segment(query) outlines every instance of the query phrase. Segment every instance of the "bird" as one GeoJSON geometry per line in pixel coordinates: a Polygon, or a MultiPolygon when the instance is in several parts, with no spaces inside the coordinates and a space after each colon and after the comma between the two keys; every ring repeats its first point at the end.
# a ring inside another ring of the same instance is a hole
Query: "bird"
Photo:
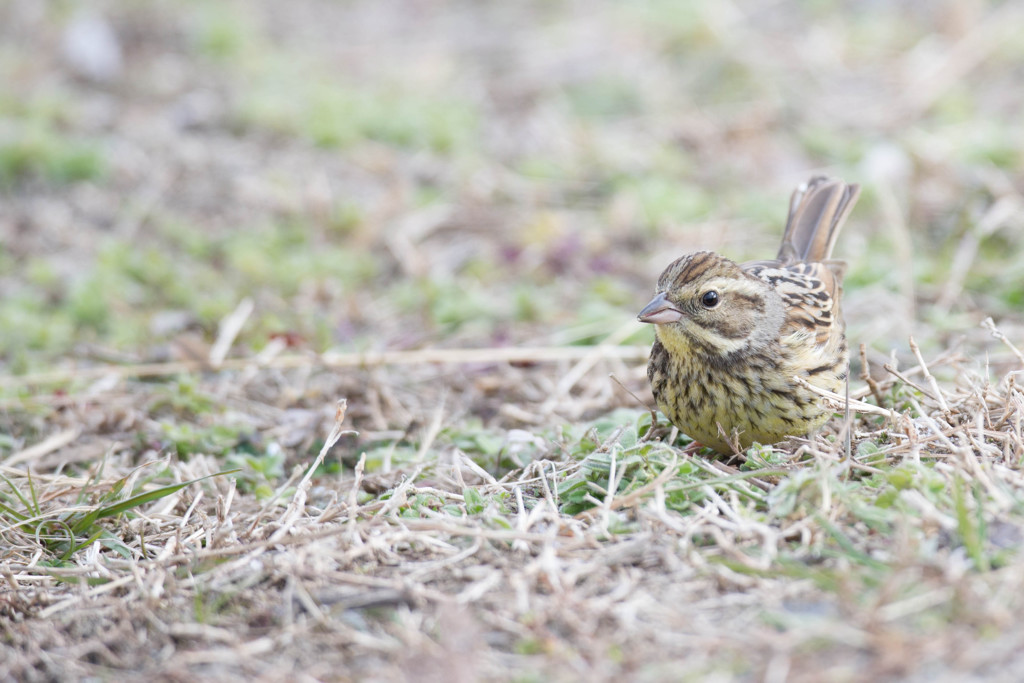
{"type": "Polygon", "coordinates": [[[840,303],[845,263],[831,259],[837,237],[860,194],[859,185],[817,175],[793,191],[781,246],[775,259],[738,263],[709,250],[689,253],[673,261],[659,277],[654,298],[638,313],[638,321],[655,325],[655,339],[648,363],[648,377],[659,409],[688,437],[720,454],[731,455],[756,443],[766,445],[814,433],[833,415],[818,395],[800,382],[836,393],[848,378],[848,349],[840,303]]]}

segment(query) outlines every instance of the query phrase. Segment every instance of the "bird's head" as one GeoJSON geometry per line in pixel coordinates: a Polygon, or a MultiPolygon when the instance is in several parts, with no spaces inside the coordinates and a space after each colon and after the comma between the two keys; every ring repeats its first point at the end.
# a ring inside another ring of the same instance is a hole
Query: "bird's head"
{"type": "Polygon", "coordinates": [[[726,357],[740,351],[749,350],[777,338],[785,315],[781,298],[767,283],[748,273],[734,262],[713,252],[703,251],[683,256],[668,266],[659,278],[656,295],[638,315],[639,321],[655,324],[657,337],[668,349],[687,354],[697,354],[708,357],[726,357]]]}

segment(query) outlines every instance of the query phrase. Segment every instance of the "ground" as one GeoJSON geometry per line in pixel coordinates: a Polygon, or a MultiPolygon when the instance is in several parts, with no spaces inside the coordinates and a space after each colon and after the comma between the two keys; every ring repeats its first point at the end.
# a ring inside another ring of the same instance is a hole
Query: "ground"
{"type": "Polygon", "coordinates": [[[1024,497],[1021,372],[1024,368],[1024,174],[1022,6],[1014,2],[529,2],[220,1],[75,3],[15,0],[0,5],[0,678],[7,680],[129,679],[480,680],[1020,680],[1024,675],[1024,497]],[[860,183],[865,190],[836,249],[848,265],[843,306],[854,356],[850,430],[840,412],[820,434],[723,458],[697,450],[652,411],[644,368],[653,332],[635,321],[662,268],[680,253],[709,247],[738,260],[769,257],[776,250],[790,190],[816,172],[860,183]]]}

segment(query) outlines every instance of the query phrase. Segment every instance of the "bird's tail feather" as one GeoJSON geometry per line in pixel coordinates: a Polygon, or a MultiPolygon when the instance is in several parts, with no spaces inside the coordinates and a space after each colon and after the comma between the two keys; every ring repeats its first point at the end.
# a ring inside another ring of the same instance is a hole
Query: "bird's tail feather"
{"type": "Polygon", "coordinates": [[[856,184],[849,185],[838,179],[816,176],[797,188],[792,195],[786,228],[777,258],[785,264],[801,261],[821,262],[830,259],[836,239],[845,220],[859,197],[860,186],[856,184]]]}

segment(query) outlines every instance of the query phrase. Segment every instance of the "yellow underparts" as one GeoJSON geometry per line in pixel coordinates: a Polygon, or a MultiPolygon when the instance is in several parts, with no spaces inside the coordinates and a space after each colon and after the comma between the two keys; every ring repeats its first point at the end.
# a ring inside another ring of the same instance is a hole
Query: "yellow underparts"
{"type": "MultiPolygon", "coordinates": [[[[814,385],[836,392],[842,384],[837,374],[845,369],[845,364],[839,364],[839,370],[807,375],[809,368],[821,366],[822,358],[806,340],[784,339],[780,366],[768,373],[750,367],[741,355],[727,368],[715,368],[703,358],[686,335],[667,326],[657,326],[657,336],[668,352],[669,362],[665,375],[662,390],[657,397],[659,408],[688,436],[722,453],[732,453],[734,442],[742,449],[754,443],[772,444],[791,436],[803,436],[821,427],[831,416],[818,397],[792,380],[794,376],[804,376],[814,385]]],[[[721,349],[723,340],[707,338],[707,343],[721,349]]],[[[709,336],[710,331],[698,330],[709,336]]]]}

